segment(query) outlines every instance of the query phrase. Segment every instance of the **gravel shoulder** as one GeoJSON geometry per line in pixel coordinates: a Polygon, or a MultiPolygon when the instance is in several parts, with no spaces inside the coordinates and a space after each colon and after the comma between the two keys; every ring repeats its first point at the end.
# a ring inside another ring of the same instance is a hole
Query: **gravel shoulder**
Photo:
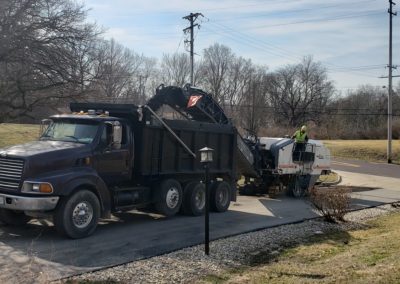
{"type": "Polygon", "coordinates": [[[190,283],[201,281],[204,276],[213,274],[217,275],[227,271],[252,266],[260,261],[260,257],[277,256],[286,248],[295,246],[302,243],[302,241],[317,234],[322,234],[334,231],[343,231],[359,229],[365,227],[365,222],[379,216],[393,212],[400,212],[399,208],[388,204],[380,206],[348,213],[345,218],[347,222],[339,224],[328,223],[319,219],[309,220],[297,224],[285,225],[218,240],[210,243],[210,256],[204,256],[204,247],[200,245],[187,248],[167,254],[106,269],[84,274],[61,281],[58,283],[78,283],[82,281],[108,281],[112,283],[190,283]]]}

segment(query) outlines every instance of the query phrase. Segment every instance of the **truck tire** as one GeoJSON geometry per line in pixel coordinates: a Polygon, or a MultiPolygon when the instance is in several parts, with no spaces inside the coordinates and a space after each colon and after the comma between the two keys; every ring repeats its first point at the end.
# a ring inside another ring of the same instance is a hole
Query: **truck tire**
{"type": "Polygon", "coordinates": [[[229,208],[231,197],[230,195],[231,191],[230,185],[227,182],[223,181],[217,181],[214,185],[211,190],[210,201],[211,209],[216,212],[225,212],[229,208]]]}
{"type": "Polygon", "coordinates": [[[27,223],[31,220],[31,217],[27,216],[23,211],[18,211],[0,208],[0,221],[8,225],[19,226],[25,225],[27,223]]]}
{"type": "Polygon", "coordinates": [[[297,176],[291,180],[288,186],[288,195],[293,197],[298,198],[304,197],[307,193],[308,192],[309,176],[307,175],[303,175],[301,176],[297,176]]]}
{"type": "Polygon", "coordinates": [[[97,226],[100,215],[100,203],[98,197],[92,192],[88,190],[79,190],[69,197],[62,199],[56,211],[53,219],[56,230],[61,234],[73,239],[83,238],[92,234],[95,230],[97,226]]]}
{"type": "Polygon", "coordinates": [[[255,186],[252,184],[246,184],[242,186],[239,189],[239,194],[241,195],[248,196],[252,196],[256,195],[255,186]]]}
{"type": "Polygon", "coordinates": [[[183,202],[182,205],[183,213],[186,215],[198,216],[204,214],[205,210],[206,195],[205,191],[205,187],[203,183],[197,182],[192,182],[188,184],[187,184],[184,190],[183,202]]]}
{"type": "Polygon", "coordinates": [[[312,182],[311,176],[309,173],[308,175],[304,175],[300,176],[300,186],[303,188],[304,192],[304,196],[307,196],[309,194],[309,190],[314,186],[314,182],[312,182]]]}
{"type": "Polygon", "coordinates": [[[181,186],[179,182],[173,179],[169,179],[162,181],[157,190],[157,202],[155,203],[155,207],[158,212],[167,217],[175,215],[179,210],[181,206],[182,202],[182,190],[181,186]]]}

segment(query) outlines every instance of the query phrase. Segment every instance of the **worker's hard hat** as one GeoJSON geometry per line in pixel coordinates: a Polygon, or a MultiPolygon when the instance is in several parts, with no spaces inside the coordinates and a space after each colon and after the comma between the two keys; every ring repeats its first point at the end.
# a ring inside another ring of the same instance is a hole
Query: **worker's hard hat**
{"type": "Polygon", "coordinates": [[[301,131],[305,131],[303,132],[307,131],[307,128],[304,124],[301,128],[301,131]]]}

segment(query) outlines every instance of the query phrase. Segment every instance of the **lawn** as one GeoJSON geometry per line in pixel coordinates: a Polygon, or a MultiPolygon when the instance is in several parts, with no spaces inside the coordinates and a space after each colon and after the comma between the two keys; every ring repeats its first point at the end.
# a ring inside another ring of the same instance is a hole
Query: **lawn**
{"type": "Polygon", "coordinates": [[[346,231],[316,236],[308,240],[302,245],[288,249],[272,260],[254,267],[246,267],[220,275],[208,276],[200,282],[213,283],[316,283],[400,283],[400,259],[398,255],[400,248],[400,213],[394,213],[368,222],[364,229],[346,232],[346,231]]]}
{"type": "MultiPolygon", "coordinates": [[[[353,159],[357,159],[371,161],[378,161],[387,162],[387,140],[323,140],[324,144],[329,148],[333,157],[349,158],[353,159]]],[[[400,163],[400,140],[393,140],[392,147],[392,158],[393,162],[400,163]]]]}
{"type": "Polygon", "coordinates": [[[38,138],[40,126],[39,125],[25,124],[14,124],[2,123],[0,126],[0,148],[7,146],[23,143],[35,140],[38,138]]]}

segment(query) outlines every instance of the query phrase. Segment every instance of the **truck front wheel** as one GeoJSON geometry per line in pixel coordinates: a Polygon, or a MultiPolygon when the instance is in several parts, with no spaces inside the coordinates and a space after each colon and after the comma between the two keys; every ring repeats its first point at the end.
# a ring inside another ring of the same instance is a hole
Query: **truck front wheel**
{"type": "Polygon", "coordinates": [[[61,200],[61,202],[56,211],[54,217],[54,224],[57,231],[62,234],[74,239],[83,238],[89,236],[95,231],[100,214],[100,203],[98,197],[92,192],[88,190],[79,190],[71,196],[61,200]]]}
{"type": "Polygon", "coordinates": [[[214,185],[211,191],[210,202],[212,210],[216,212],[224,212],[228,210],[230,203],[231,198],[230,194],[231,190],[230,186],[227,182],[223,181],[217,181],[214,185]]]}
{"type": "Polygon", "coordinates": [[[158,212],[168,217],[176,214],[179,210],[181,206],[182,202],[182,190],[181,186],[179,182],[173,179],[168,179],[161,182],[157,189],[157,202],[155,203],[155,207],[158,212]]]}
{"type": "Polygon", "coordinates": [[[25,212],[5,209],[1,208],[0,211],[0,221],[8,225],[21,226],[26,224],[31,218],[28,216],[23,213],[25,212]]]}

